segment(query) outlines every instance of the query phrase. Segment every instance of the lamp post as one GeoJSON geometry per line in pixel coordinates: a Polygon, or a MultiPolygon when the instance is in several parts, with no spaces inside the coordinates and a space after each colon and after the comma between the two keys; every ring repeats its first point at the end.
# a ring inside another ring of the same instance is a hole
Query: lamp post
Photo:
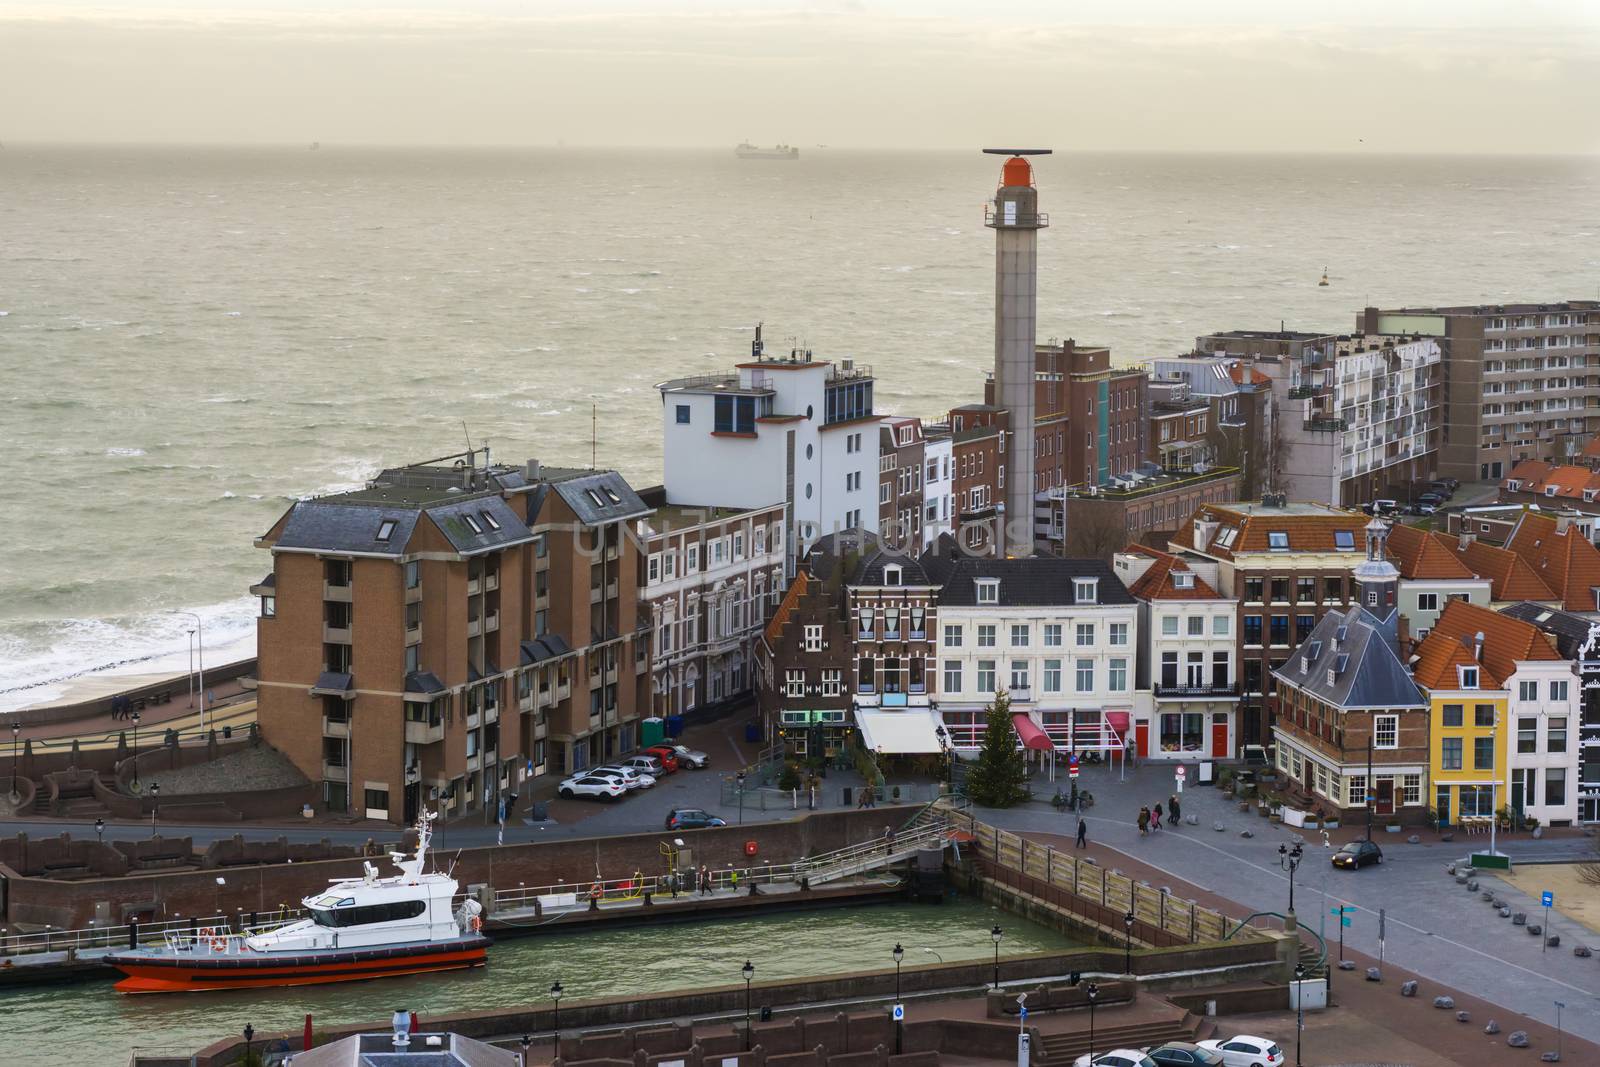
{"type": "Polygon", "coordinates": [[[1302,983],[1305,973],[1304,965],[1297,964],[1294,969],[1296,984],[1297,1033],[1296,1046],[1296,1067],[1303,1067],[1301,1057],[1303,1033],[1303,1000],[1304,992],[1302,983]]]}
{"type": "Polygon", "coordinates": [[[746,984],[745,1039],[745,1051],[751,1051],[751,984],[755,970],[752,962],[747,960],[741,970],[742,975],[746,984]]]}
{"type": "MultiPolygon", "coordinates": [[[[904,952],[902,945],[897,942],[891,952],[895,963],[895,1005],[899,1007],[901,1000],[901,968],[904,952]]],[[[896,1055],[901,1054],[903,1049],[903,1019],[896,1019],[896,1055]]]]}
{"type": "Polygon", "coordinates": [[[1279,847],[1280,868],[1289,871],[1289,903],[1288,910],[1291,915],[1295,913],[1294,902],[1294,876],[1303,855],[1303,848],[1297,841],[1291,849],[1281,843],[1279,847]]]}
{"type": "Polygon", "coordinates": [[[550,995],[553,999],[554,1003],[553,1032],[554,1048],[554,1058],[560,1058],[560,1048],[559,1003],[564,989],[558,979],[550,987],[550,995]]]}
{"type": "Polygon", "coordinates": [[[1131,910],[1125,914],[1123,919],[1125,930],[1125,974],[1131,975],[1131,934],[1135,921],[1135,914],[1131,910]]]}
{"type": "Polygon", "coordinates": [[[1000,990],[999,971],[999,949],[1003,936],[1002,929],[996,924],[991,931],[991,936],[994,946],[993,986],[995,990],[1000,990]]]}
{"type": "Polygon", "coordinates": [[[136,710],[131,713],[134,731],[132,791],[137,793],[139,788],[138,767],[138,731],[141,720],[140,711],[136,710]]]}
{"type": "Polygon", "coordinates": [[[741,770],[736,775],[736,779],[738,798],[738,824],[742,826],[742,806],[745,777],[745,772],[741,770]]]}
{"type": "Polygon", "coordinates": [[[520,1067],[527,1067],[529,1060],[529,1052],[531,1044],[531,1037],[527,1034],[523,1034],[520,1042],[521,1052],[521,1063],[520,1067]]]}
{"type": "Polygon", "coordinates": [[[105,828],[105,823],[103,818],[97,818],[95,822],[94,827],[97,837],[97,843],[103,844],[103,836],[105,828]]]}
{"type": "Polygon", "coordinates": [[[243,1030],[243,1034],[246,1044],[245,1067],[253,1067],[252,1062],[252,1045],[254,1034],[253,1026],[248,1021],[243,1030]]]}
{"type": "Polygon", "coordinates": [[[187,682],[189,687],[189,700],[187,706],[193,709],[195,692],[194,681],[194,640],[195,630],[190,628],[187,632],[189,640],[189,662],[187,682]]]}
{"type": "Polygon", "coordinates": [[[1557,1011],[1557,1044],[1556,1057],[1559,1062],[1561,1056],[1562,1044],[1561,1011],[1566,1005],[1560,1001],[1553,1001],[1557,1011]]]}
{"type": "Polygon", "coordinates": [[[1089,1036],[1088,1061],[1092,1064],[1094,1056],[1094,1021],[1095,1007],[1099,991],[1096,983],[1090,982],[1086,988],[1086,996],[1089,1009],[1089,1036]]]}
{"type": "Polygon", "coordinates": [[[158,801],[159,793],[159,784],[153,782],[150,788],[150,794],[152,801],[152,838],[157,836],[158,801]]]}
{"type": "Polygon", "coordinates": [[[196,621],[196,657],[198,668],[198,690],[200,694],[200,719],[199,724],[203,731],[206,725],[206,698],[204,688],[203,644],[203,626],[201,618],[197,613],[186,611],[174,610],[170,613],[188,616],[196,621]]]}
{"type": "Polygon", "coordinates": [[[11,727],[13,736],[13,755],[10,794],[11,801],[15,804],[20,797],[17,785],[17,763],[20,729],[20,723],[13,722],[11,727]]]}

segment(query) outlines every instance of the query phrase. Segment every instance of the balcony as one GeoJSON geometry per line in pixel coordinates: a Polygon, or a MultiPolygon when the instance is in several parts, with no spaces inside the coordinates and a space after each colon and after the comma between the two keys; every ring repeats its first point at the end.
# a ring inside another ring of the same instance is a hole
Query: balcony
{"type": "Polygon", "coordinates": [[[494,572],[486,575],[483,581],[483,587],[486,592],[497,590],[500,586],[498,572],[494,572]]]}
{"type": "Polygon", "coordinates": [[[420,585],[412,587],[408,587],[405,591],[404,602],[408,604],[422,601],[422,590],[420,585]]]}
{"type": "Polygon", "coordinates": [[[499,627],[499,615],[497,611],[488,613],[484,618],[483,632],[488,633],[497,631],[499,627]]]}
{"type": "Polygon", "coordinates": [[[603,593],[600,585],[592,585],[590,591],[590,604],[596,604],[601,602],[603,593]]]}
{"type": "Polygon", "coordinates": [[[468,579],[466,592],[468,596],[478,596],[482,591],[482,584],[481,579],[477,577],[468,579]]]}
{"type": "Polygon", "coordinates": [[[1031,702],[1033,699],[1031,686],[1011,686],[1008,691],[1010,698],[1013,702],[1031,702]]]}
{"type": "Polygon", "coordinates": [[[349,719],[332,719],[323,715],[322,722],[322,734],[326,737],[348,737],[350,733],[349,719]]]}
{"type": "Polygon", "coordinates": [[[322,780],[345,782],[349,777],[349,766],[329,762],[324,759],[322,767],[322,780]]]}
{"type": "Polygon", "coordinates": [[[323,629],[323,643],[350,644],[352,640],[352,630],[348,627],[334,627],[325,623],[323,629]]]}
{"type": "Polygon", "coordinates": [[[473,617],[468,619],[466,629],[466,633],[469,638],[474,638],[480,636],[483,631],[483,619],[480,617],[473,617]]]}
{"type": "Polygon", "coordinates": [[[324,581],[323,586],[323,600],[348,603],[352,601],[352,588],[350,584],[335,585],[324,581]]]}
{"type": "Polygon", "coordinates": [[[1238,691],[1235,685],[1163,685],[1159,684],[1154,686],[1154,692],[1157,699],[1189,700],[1202,699],[1238,699],[1238,691]]]}
{"type": "Polygon", "coordinates": [[[435,743],[443,739],[444,731],[442,718],[429,721],[415,721],[407,719],[405,723],[404,739],[406,743],[423,745],[435,743]]]}

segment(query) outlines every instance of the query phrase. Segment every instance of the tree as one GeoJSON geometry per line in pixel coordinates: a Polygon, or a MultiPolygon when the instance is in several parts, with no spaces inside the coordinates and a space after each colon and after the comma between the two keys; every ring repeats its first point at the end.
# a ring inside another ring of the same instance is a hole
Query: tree
{"type": "Polygon", "coordinates": [[[986,710],[987,726],[982,746],[975,762],[966,777],[966,792],[973,803],[988,807],[1010,807],[1025,798],[1025,770],[1018,748],[1018,738],[1011,719],[1008,694],[1003,691],[996,694],[995,699],[986,710]]]}
{"type": "Polygon", "coordinates": [[[1120,550],[1130,541],[1125,512],[1113,502],[1080,496],[1066,500],[1066,525],[1063,555],[1072,558],[1109,560],[1114,553],[1120,550]]]}

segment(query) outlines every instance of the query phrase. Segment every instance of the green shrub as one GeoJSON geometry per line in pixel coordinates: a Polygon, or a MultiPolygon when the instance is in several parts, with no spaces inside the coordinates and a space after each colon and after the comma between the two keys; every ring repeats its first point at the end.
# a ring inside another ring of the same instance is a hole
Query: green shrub
{"type": "Polygon", "coordinates": [[[787,791],[799,789],[802,784],[802,778],[798,767],[793,763],[786,763],[776,780],[778,788],[787,791]]]}

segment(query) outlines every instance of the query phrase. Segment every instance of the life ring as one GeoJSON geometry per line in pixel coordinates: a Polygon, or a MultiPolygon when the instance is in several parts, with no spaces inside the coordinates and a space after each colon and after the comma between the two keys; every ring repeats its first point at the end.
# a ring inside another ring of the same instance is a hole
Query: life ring
{"type": "Polygon", "coordinates": [[[197,935],[199,939],[203,940],[213,938],[216,932],[213,928],[207,927],[199,928],[197,935]]]}
{"type": "Polygon", "coordinates": [[[481,916],[475,915],[471,918],[469,926],[474,933],[480,932],[482,928],[482,921],[481,916]]]}
{"type": "Polygon", "coordinates": [[[601,882],[597,881],[590,887],[589,895],[591,900],[599,900],[603,898],[604,894],[604,888],[601,882]]]}
{"type": "Polygon", "coordinates": [[[211,946],[213,952],[226,952],[227,943],[224,938],[217,937],[212,939],[211,946]]]}
{"type": "Polygon", "coordinates": [[[744,845],[744,854],[748,856],[756,856],[758,849],[758,844],[756,840],[747,840],[744,845]]]}

